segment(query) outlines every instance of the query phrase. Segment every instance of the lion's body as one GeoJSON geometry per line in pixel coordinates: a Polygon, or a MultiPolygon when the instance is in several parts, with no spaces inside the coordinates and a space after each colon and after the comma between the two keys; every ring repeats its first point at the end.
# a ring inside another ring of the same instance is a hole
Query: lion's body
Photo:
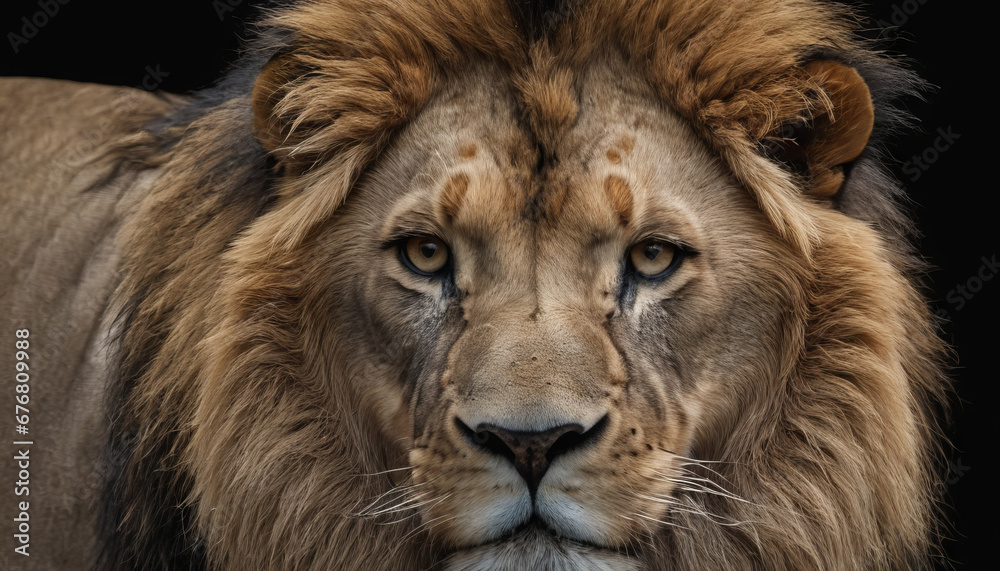
{"type": "MultiPolygon", "coordinates": [[[[34,444],[5,449],[0,466],[8,481],[19,473],[17,452],[27,450],[30,458],[28,485],[3,487],[3,503],[12,509],[27,500],[30,520],[29,558],[16,554],[13,533],[5,533],[3,560],[10,562],[4,569],[86,569],[97,538],[98,459],[106,428],[103,400],[109,369],[107,355],[109,302],[120,277],[115,236],[130,207],[143,194],[144,182],[133,174],[111,178],[95,189],[94,183],[108,178],[115,163],[93,161],[132,126],[166,110],[167,105],[150,94],[135,90],[48,80],[0,78],[0,119],[5,135],[0,141],[0,193],[4,206],[0,212],[3,257],[0,275],[0,310],[6,327],[29,330],[30,397],[28,433],[22,438],[34,444]]],[[[5,351],[0,359],[6,371],[11,372],[7,395],[13,408],[15,352],[5,351]]],[[[5,416],[2,426],[5,436],[16,435],[14,414],[5,416]]]]}
{"type": "MultiPolygon", "coordinates": [[[[929,567],[936,539],[936,413],[946,389],[940,367],[943,348],[917,287],[896,185],[882,173],[876,146],[899,121],[890,104],[914,79],[852,39],[843,14],[809,2],[567,2],[521,12],[502,1],[422,3],[341,0],[305,3],[279,11],[256,45],[260,52],[222,84],[189,102],[127,90],[34,80],[0,81],[1,144],[4,336],[30,329],[30,499],[5,492],[7,505],[30,500],[31,558],[10,558],[14,568],[114,568],[421,569],[912,569],[929,567]],[[671,264],[647,271],[662,254],[671,264]]],[[[18,472],[7,453],[3,473],[18,472]]]]}

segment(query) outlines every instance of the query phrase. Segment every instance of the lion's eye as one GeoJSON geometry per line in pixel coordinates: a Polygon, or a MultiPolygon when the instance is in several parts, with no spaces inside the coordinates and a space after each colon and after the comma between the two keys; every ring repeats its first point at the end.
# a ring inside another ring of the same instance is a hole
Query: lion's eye
{"type": "Polygon", "coordinates": [[[441,271],[446,266],[449,259],[449,250],[447,245],[440,239],[428,236],[408,238],[401,246],[400,252],[405,265],[412,271],[421,275],[429,276],[441,271]]]}
{"type": "Polygon", "coordinates": [[[647,279],[658,279],[664,277],[675,268],[680,258],[680,253],[675,246],[662,240],[654,239],[647,239],[633,246],[629,254],[631,262],[638,274],[647,279]]]}

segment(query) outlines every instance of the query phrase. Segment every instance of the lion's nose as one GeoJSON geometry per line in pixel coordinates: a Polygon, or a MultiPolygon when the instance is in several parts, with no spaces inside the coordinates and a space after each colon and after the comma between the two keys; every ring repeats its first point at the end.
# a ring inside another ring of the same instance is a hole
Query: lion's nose
{"type": "Polygon", "coordinates": [[[540,482],[551,462],[556,456],[582,446],[598,438],[607,422],[607,415],[588,430],[576,423],[566,424],[538,432],[508,430],[492,424],[480,424],[473,430],[456,417],[456,422],[462,432],[479,446],[495,454],[508,458],[528,485],[530,495],[534,497],[540,482]]]}

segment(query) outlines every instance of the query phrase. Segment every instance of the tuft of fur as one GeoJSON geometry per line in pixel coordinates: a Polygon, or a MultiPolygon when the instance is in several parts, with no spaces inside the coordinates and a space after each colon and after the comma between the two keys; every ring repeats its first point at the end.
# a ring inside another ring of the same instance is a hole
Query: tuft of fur
{"type": "Polygon", "coordinates": [[[102,568],[295,568],[426,568],[439,555],[416,520],[388,527],[376,518],[354,518],[360,500],[388,492],[395,483],[383,472],[403,455],[392,435],[377,431],[380,405],[328,380],[368,374],[351,357],[350,340],[329,336],[311,239],[344,202],[360,176],[445,83],[484,60],[503,70],[538,147],[539,161],[559,161],[550,151],[578,114],[573,72],[610,49],[618,50],[669,108],[684,118],[753,196],[796,257],[786,262],[800,288],[792,304],[800,338],[786,349],[777,394],[736,427],[720,456],[733,462],[719,470],[748,504],[711,500],[702,508],[751,525],[731,526],[681,513],[644,562],[661,569],[928,569],[936,540],[937,409],[944,403],[943,348],[915,284],[903,276],[918,267],[906,242],[910,226],[896,204],[900,192],[881,167],[878,142],[901,122],[892,102],[917,83],[913,76],[855,39],[844,9],[810,0],[552,2],[525,7],[500,0],[442,0],[434,3],[381,0],[309,0],[271,13],[246,67],[183,109],[151,125],[144,141],[121,152],[158,174],[154,186],[121,235],[125,253],[114,377],[109,387],[110,435],[104,450],[102,568]],[[830,102],[801,66],[819,55],[854,66],[872,89],[876,131],[836,199],[809,197],[805,178],[762,154],[759,143],[787,122],[809,117],[830,102]],[[252,81],[272,57],[282,64],[261,97],[273,110],[264,123],[254,124],[252,81]]]}

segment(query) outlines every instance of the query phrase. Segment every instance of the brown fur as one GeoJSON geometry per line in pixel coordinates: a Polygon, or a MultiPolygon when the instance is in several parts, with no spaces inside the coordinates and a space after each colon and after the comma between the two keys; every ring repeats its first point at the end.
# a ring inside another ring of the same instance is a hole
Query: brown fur
{"type": "MultiPolygon", "coordinates": [[[[613,209],[617,214],[622,224],[627,225],[631,217],[633,205],[632,193],[626,181],[618,176],[613,175],[606,178],[604,182],[604,190],[613,209]]],[[[617,164],[620,160],[613,162],[617,164]]]]}
{"type": "Polygon", "coordinates": [[[892,64],[857,43],[841,10],[810,1],[565,2],[536,18],[497,0],[398,3],[384,0],[315,0],[274,13],[257,48],[269,58],[252,87],[150,128],[144,139],[114,148],[154,177],[121,233],[120,325],[111,384],[103,563],[111,567],[201,566],[237,569],[569,567],[676,569],[908,569],[929,567],[937,539],[935,507],[936,409],[943,402],[942,345],[915,284],[888,182],[865,142],[893,113],[864,86],[892,64]],[[527,497],[513,468],[464,440],[454,420],[496,419],[539,430],[571,419],[590,426],[607,417],[599,439],[554,461],[538,494],[554,513],[576,501],[578,519],[555,524],[562,540],[535,527],[499,532],[498,505],[527,497]],[[653,235],[693,250],[674,275],[659,283],[629,282],[623,260],[629,246],[653,235]],[[426,233],[449,243],[454,277],[438,282],[406,271],[392,240],[426,233]],[[812,130],[808,143],[782,135],[784,126],[802,123],[812,130]]]}

